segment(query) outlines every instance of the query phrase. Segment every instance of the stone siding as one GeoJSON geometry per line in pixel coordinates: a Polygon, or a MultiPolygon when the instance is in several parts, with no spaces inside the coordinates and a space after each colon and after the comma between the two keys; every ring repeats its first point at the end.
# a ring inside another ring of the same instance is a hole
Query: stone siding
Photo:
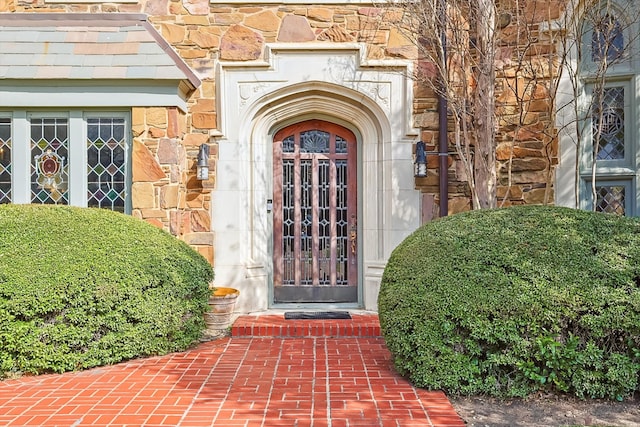
{"type": "MultiPolygon", "coordinates": [[[[354,5],[215,5],[206,0],[148,0],[133,4],[104,3],[78,4],[52,4],[43,1],[0,0],[0,12],[73,12],[96,13],[105,12],[146,13],[155,27],[202,80],[202,85],[189,97],[187,114],[175,108],[134,108],[132,112],[133,140],[133,214],[176,235],[195,247],[212,262],[214,234],[210,222],[211,203],[210,190],[215,188],[217,149],[215,138],[217,123],[215,77],[216,61],[253,61],[263,58],[266,43],[298,43],[311,42],[334,43],[354,42],[366,44],[368,59],[417,59],[417,49],[396,28],[401,14],[379,8],[354,5]],[[195,162],[199,145],[211,144],[210,180],[202,182],[195,179],[195,162]]],[[[557,142],[553,125],[553,107],[542,84],[535,87],[528,95],[531,101],[523,112],[509,87],[521,77],[515,68],[505,65],[498,76],[498,107],[502,115],[498,139],[499,202],[505,205],[553,202],[552,175],[557,159],[557,142]],[[525,121],[514,123],[513,117],[525,117],[525,121]]],[[[438,129],[437,106],[435,94],[423,87],[414,87],[414,125],[421,129],[421,138],[428,143],[428,151],[436,151],[438,129]]],[[[455,155],[449,157],[449,211],[453,213],[470,209],[469,192],[459,160],[455,155]]],[[[437,157],[433,156],[429,161],[429,177],[416,180],[416,187],[438,204],[437,157]]],[[[538,48],[553,52],[553,46],[540,37],[538,48]]],[[[513,23],[504,31],[514,31],[517,23],[513,23]]]]}
{"type": "MultiPolygon", "coordinates": [[[[506,206],[526,204],[554,204],[554,170],[558,163],[558,130],[555,125],[555,106],[552,88],[558,77],[557,38],[542,28],[551,27],[550,23],[558,19],[563,12],[563,2],[534,0],[526,3],[526,10],[521,11],[527,22],[518,22],[515,18],[515,11],[502,10],[507,20],[506,26],[497,33],[498,47],[496,57],[496,110],[498,125],[496,137],[497,199],[498,206],[506,206]],[[517,35],[527,43],[523,46],[516,46],[517,35]]],[[[428,88],[419,86],[416,90],[415,123],[422,129],[421,138],[427,145],[428,152],[436,152],[438,148],[438,107],[436,95],[428,88]]],[[[466,171],[457,155],[453,154],[449,157],[448,184],[450,214],[471,209],[470,191],[466,181],[466,171]]],[[[439,205],[439,168],[437,155],[427,157],[428,175],[423,178],[416,178],[417,187],[429,196],[435,205],[439,205]]],[[[450,135],[449,153],[455,153],[455,146],[450,135]]],[[[426,217],[438,216],[435,208],[433,214],[426,217]]]]}

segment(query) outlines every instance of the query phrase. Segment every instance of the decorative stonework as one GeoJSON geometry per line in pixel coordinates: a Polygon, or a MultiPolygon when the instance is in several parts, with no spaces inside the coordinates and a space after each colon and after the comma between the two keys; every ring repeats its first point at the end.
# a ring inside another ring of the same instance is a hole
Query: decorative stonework
{"type": "Polygon", "coordinates": [[[255,97],[260,95],[266,93],[270,87],[272,87],[274,83],[258,82],[253,82],[251,83],[243,83],[239,84],[238,88],[239,92],[238,94],[240,101],[240,106],[245,106],[248,100],[255,97]]]}
{"type": "Polygon", "coordinates": [[[208,212],[204,210],[195,210],[191,212],[191,216],[192,230],[198,232],[205,232],[210,230],[211,225],[210,216],[208,212]]]}
{"type": "Polygon", "coordinates": [[[357,90],[367,94],[374,99],[384,106],[388,109],[390,105],[391,87],[389,83],[387,82],[382,83],[378,82],[357,82],[357,90]]]}

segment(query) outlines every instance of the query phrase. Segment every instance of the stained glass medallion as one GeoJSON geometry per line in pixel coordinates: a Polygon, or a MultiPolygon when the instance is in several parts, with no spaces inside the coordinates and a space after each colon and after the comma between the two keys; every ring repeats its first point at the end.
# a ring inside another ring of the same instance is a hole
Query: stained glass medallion
{"type": "Polygon", "coordinates": [[[53,204],[68,204],[68,165],[66,160],[68,156],[68,118],[31,118],[31,199],[32,203],[53,204]]]}

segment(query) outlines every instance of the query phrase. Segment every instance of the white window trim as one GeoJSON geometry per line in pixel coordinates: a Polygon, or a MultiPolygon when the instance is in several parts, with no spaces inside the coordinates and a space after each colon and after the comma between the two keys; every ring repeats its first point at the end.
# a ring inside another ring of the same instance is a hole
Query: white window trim
{"type": "Polygon", "coordinates": [[[116,109],[123,106],[136,107],[174,106],[186,113],[187,105],[184,99],[185,88],[173,81],[152,83],[112,82],[89,81],[85,83],[76,82],[72,84],[68,82],[58,81],[30,81],[22,81],[0,82],[0,108],[75,108],[82,109],[88,106],[97,108],[116,109]]]}
{"type": "MultiPolygon", "coordinates": [[[[630,24],[626,22],[620,11],[615,5],[611,5],[610,13],[620,21],[623,26],[623,36],[625,44],[631,41],[632,45],[625,49],[621,58],[612,62],[608,66],[608,71],[607,75],[612,76],[618,74],[632,73],[634,68],[634,64],[637,60],[636,58],[637,50],[634,43],[630,24]]],[[[584,37],[581,43],[582,49],[584,53],[582,59],[582,67],[581,74],[583,77],[596,75],[597,69],[597,64],[592,61],[593,53],[592,47],[593,27],[588,23],[584,23],[590,27],[585,31],[584,37]]]]}
{"type": "MultiPolygon", "coordinates": [[[[631,101],[635,99],[635,86],[631,80],[623,81],[609,79],[603,88],[624,87],[624,117],[625,121],[624,144],[625,155],[623,159],[617,160],[597,160],[596,169],[596,175],[606,174],[621,170],[631,170],[635,169],[636,161],[636,157],[634,153],[639,149],[638,144],[633,144],[637,137],[634,117],[636,116],[637,110],[631,101]]],[[[590,174],[593,160],[593,133],[592,118],[590,114],[586,119],[586,125],[584,134],[583,147],[583,154],[580,164],[581,170],[581,174],[590,174]]],[[[593,84],[585,85],[587,100],[587,105],[589,105],[592,94],[593,84]]]]}
{"type": "MultiPolygon", "coordinates": [[[[596,180],[596,186],[625,186],[625,216],[636,216],[638,212],[637,178],[632,175],[627,176],[619,175],[609,177],[602,177],[596,180]]],[[[581,198],[580,208],[584,210],[591,210],[592,205],[591,180],[589,176],[589,179],[583,179],[581,186],[581,194],[584,194],[581,198]]]]}
{"type": "Polygon", "coordinates": [[[31,203],[30,188],[30,136],[29,121],[27,115],[27,111],[17,111],[13,113],[12,128],[12,193],[12,203],[21,204],[27,204],[31,203]]]}

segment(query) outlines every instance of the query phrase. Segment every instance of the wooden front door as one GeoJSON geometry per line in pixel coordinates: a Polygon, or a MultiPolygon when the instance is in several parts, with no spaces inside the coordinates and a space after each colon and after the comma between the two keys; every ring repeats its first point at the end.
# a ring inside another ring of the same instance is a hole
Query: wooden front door
{"type": "Polygon", "coordinates": [[[341,126],[318,120],[311,120],[285,128],[275,135],[273,147],[274,171],[274,192],[273,197],[274,219],[274,299],[275,303],[356,302],[358,298],[357,218],[357,155],[355,135],[341,126]]]}

